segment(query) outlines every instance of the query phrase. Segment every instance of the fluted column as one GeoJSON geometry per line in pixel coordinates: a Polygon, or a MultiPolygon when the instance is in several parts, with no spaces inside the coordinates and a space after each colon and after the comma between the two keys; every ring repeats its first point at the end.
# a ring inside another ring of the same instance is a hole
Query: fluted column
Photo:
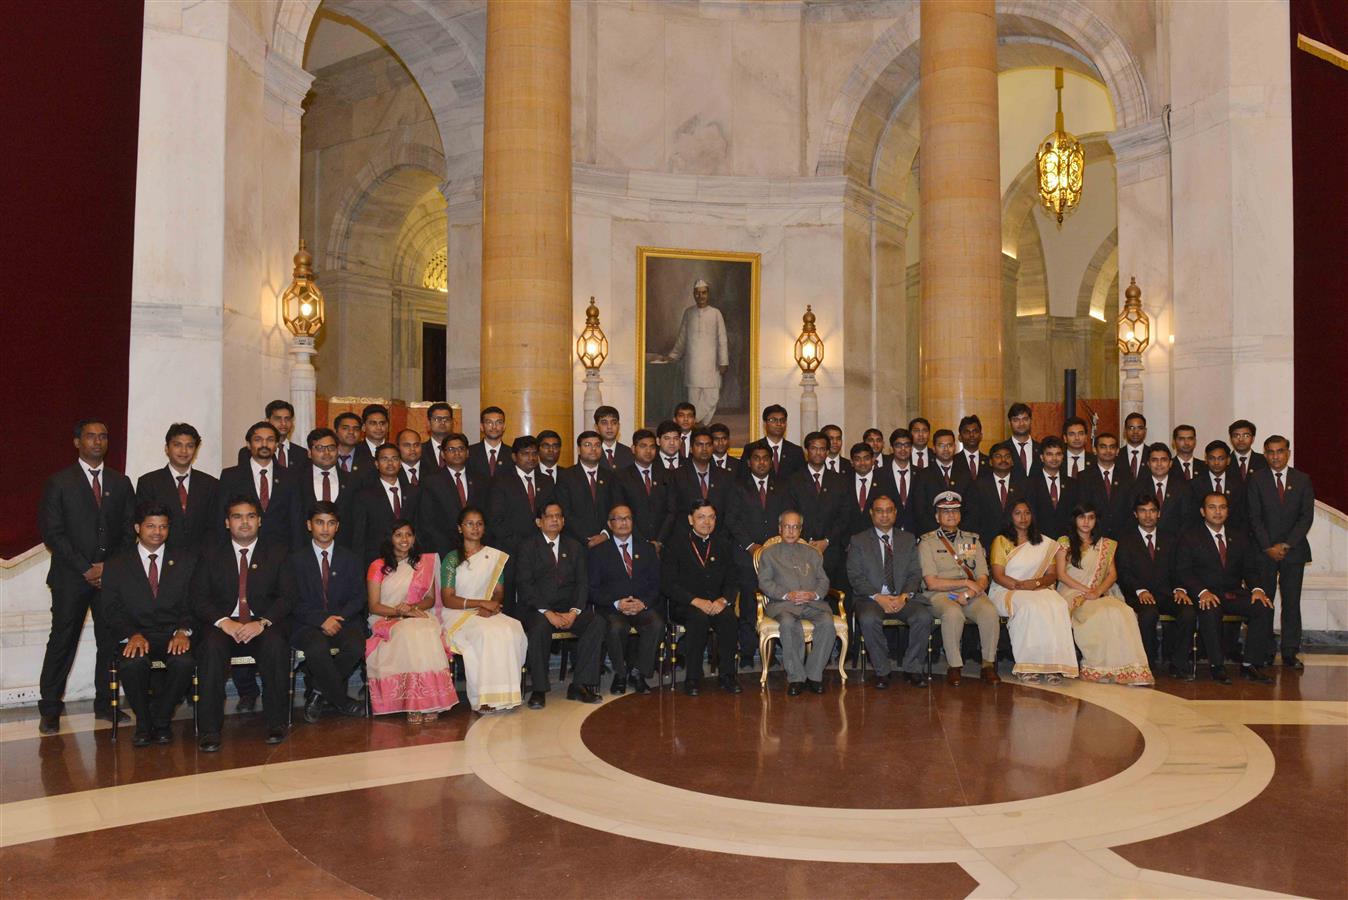
{"type": "Polygon", "coordinates": [[[483,191],[481,377],[481,403],[502,406],[512,434],[536,433],[545,427],[559,431],[568,450],[573,425],[571,260],[570,7],[568,0],[489,0],[486,43],[483,191]]]}
{"type": "Polygon", "coordinates": [[[997,440],[1005,428],[1003,401],[998,99],[997,88],[997,38],[994,0],[922,0],[919,93],[921,125],[920,205],[921,339],[921,411],[937,427],[954,428],[962,414],[978,414],[983,422],[985,441],[997,440]]]}

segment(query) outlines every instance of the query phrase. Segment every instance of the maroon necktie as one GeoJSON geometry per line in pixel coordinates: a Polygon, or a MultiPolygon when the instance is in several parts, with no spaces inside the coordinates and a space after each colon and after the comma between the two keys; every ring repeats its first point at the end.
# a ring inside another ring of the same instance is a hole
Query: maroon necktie
{"type": "Polygon", "coordinates": [[[261,469],[259,473],[260,480],[259,485],[259,498],[262,511],[265,513],[269,504],[270,493],[267,476],[267,469],[261,469]]]}
{"type": "Polygon", "coordinates": [[[177,490],[180,506],[183,512],[187,512],[188,494],[185,484],[187,476],[176,476],[177,480],[177,490]]]}
{"type": "Polygon", "coordinates": [[[816,493],[817,495],[821,493],[822,489],[821,477],[820,473],[814,473],[813,476],[815,484],[816,493]]]}
{"type": "Polygon", "coordinates": [[[1155,558],[1155,546],[1152,534],[1147,534],[1146,539],[1149,556],[1153,561],[1155,558]]]}
{"type": "Polygon", "coordinates": [[[1165,494],[1163,484],[1159,481],[1155,483],[1155,494],[1157,502],[1159,508],[1163,507],[1165,498],[1165,494]]]}
{"type": "Polygon", "coordinates": [[[1192,476],[1190,465],[1192,465],[1188,462],[1183,462],[1182,460],[1183,473],[1185,480],[1191,480],[1192,476]]]}
{"type": "Polygon", "coordinates": [[[1059,498],[1059,494],[1056,475],[1050,475],[1050,488],[1049,492],[1051,501],[1054,508],[1058,505],[1059,498]]]}
{"type": "Polygon", "coordinates": [[[152,553],[148,556],[149,561],[148,578],[149,585],[153,596],[157,598],[159,587],[159,571],[156,560],[158,554],[152,553]]]}
{"type": "MultiPolygon", "coordinates": [[[[454,475],[457,492],[460,500],[461,507],[467,505],[466,490],[461,477],[461,473],[455,471],[454,475]]],[[[531,497],[531,504],[532,502],[532,495],[531,497]]]]}
{"type": "Polygon", "coordinates": [[[102,499],[102,490],[100,482],[100,470],[91,470],[92,481],[91,486],[94,500],[97,506],[101,509],[102,499]]]}
{"type": "Polygon", "coordinates": [[[1248,473],[1246,458],[1242,457],[1239,461],[1239,467],[1242,480],[1246,480],[1248,473]]]}
{"type": "Polygon", "coordinates": [[[344,471],[350,473],[352,469],[352,455],[348,454],[349,455],[339,455],[339,463],[344,471]]]}
{"type": "Polygon", "coordinates": [[[1220,559],[1222,567],[1225,568],[1227,564],[1227,546],[1222,533],[1215,534],[1220,559]]]}
{"type": "Polygon", "coordinates": [[[767,497],[766,480],[759,480],[759,494],[760,506],[764,509],[766,509],[767,497]]]}
{"type": "Polygon", "coordinates": [[[642,471],[646,494],[648,497],[652,494],[652,482],[649,468],[642,471]]]}
{"type": "Polygon", "coordinates": [[[1283,472],[1279,472],[1275,473],[1277,481],[1277,488],[1280,502],[1282,502],[1285,498],[1286,489],[1283,480],[1283,472]]]}
{"type": "Polygon", "coordinates": [[[1001,505],[1004,511],[1007,505],[1008,499],[1007,483],[1005,478],[999,478],[999,489],[1001,505]]]}
{"type": "Polygon", "coordinates": [[[526,476],[526,491],[531,510],[536,513],[537,511],[535,507],[536,501],[536,493],[533,481],[532,476],[526,476]]]}
{"type": "Polygon", "coordinates": [[[616,468],[615,462],[615,458],[613,449],[607,449],[606,451],[608,463],[611,468],[616,468]]]}
{"type": "Polygon", "coordinates": [[[1080,469],[1079,468],[1079,457],[1074,456],[1072,459],[1072,467],[1069,475],[1074,478],[1078,477],[1080,469]]]}
{"type": "Polygon", "coordinates": [[[899,502],[900,506],[906,506],[908,492],[906,482],[908,470],[904,469],[899,471],[899,502]]]}
{"type": "Polygon", "coordinates": [[[969,467],[971,478],[976,479],[978,472],[978,457],[976,453],[969,455],[969,467]]]}
{"type": "Polygon", "coordinates": [[[396,518],[401,518],[402,514],[402,506],[400,500],[398,486],[391,486],[389,489],[392,496],[393,511],[396,518]]]}
{"type": "MultiPolygon", "coordinates": [[[[593,502],[597,502],[597,494],[596,475],[594,471],[588,472],[589,488],[593,502]]],[[[705,497],[705,489],[704,491],[704,499],[705,497]]]]}
{"type": "Polygon", "coordinates": [[[410,483],[412,487],[419,487],[419,482],[417,469],[414,467],[408,470],[410,483]]]}
{"type": "Polygon", "coordinates": [[[858,501],[859,511],[865,512],[867,497],[867,482],[866,477],[862,477],[859,482],[858,501]]]}
{"type": "Polygon", "coordinates": [[[490,475],[494,477],[496,471],[497,461],[497,451],[493,449],[488,449],[488,456],[489,458],[488,463],[490,475]]]}
{"type": "Polygon", "coordinates": [[[282,444],[277,448],[276,457],[277,464],[281,467],[287,467],[285,445],[282,444]]]}
{"type": "Polygon", "coordinates": [[[771,447],[773,459],[773,472],[779,472],[779,466],[780,462],[779,455],[779,447],[775,446],[771,447]]]}
{"type": "Polygon", "coordinates": [[[925,469],[925,451],[920,450],[915,453],[913,460],[914,466],[919,469],[925,469]]]}
{"type": "Polygon", "coordinates": [[[1222,487],[1221,480],[1221,476],[1217,475],[1214,479],[1214,488],[1215,492],[1220,493],[1224,493],[1222,487]]]}
{"type": "Polygon", "coordinates": [[[252,616],[247,597],[247,582],[248,570],[247,547],[239,550],[240,556],[238,586],[238,621],[242,623],[250,622],[252,616]]]}
{"type": "Polygon", "coordinates": [[[699,473],[701,499],[706,500],[709,492],[708,485],[708,473],[699,473]]]}
{"type": "Polygon", "coordinates": [[[327,609],[330,578],[330,564],[327,550],[321,550],[321,578],[324,596],[324,607],[327,609]]]}
{"type": "Polygon", "coordinates": [[[882,546],[882,569],[886,588],[891,591],[895,590],[895,581],[894,562],[890,535],[886,534],[881,536],[882,546]]]}
{"type": "Polygon", "coordinates": [[[1104,487],[1106,497],[1106,501],[1110,500],[1111,494],[1111,473],[1103,473],[1104,487]]]}
{"type": "Polygon", "coordinates": [[[329,471],[322,471],[322,500],[326,502],[331,502],[331,483],[329,471]]]}
{"type": "Polygon", "coordinates": [[[1020,463],[1023,471],[1028,474],[1030,469],[1027,456],[1026,445],[1023,443],[1018,443],[1020,463]]]}
{"type": "Polygon", "coordinates": [[[1135,450],[1131,450],[1131,468],[1133,477],[1137,477],[1139,473],[1139,451],[1135,450]]]}
{"type": "Polygon", "coordinates": [[[951,486],[950,468],[948,467],[942,466],[941,469],[943,481],[945,481],[948,486],[951,486]]]}
{"type": "Polygon", "coordinates": [[[621,545],[621,547],[623,560],[628,578],[631,578],[633,574],[633,559],[629,552],[627,544],[625,543],[621,545]]]}

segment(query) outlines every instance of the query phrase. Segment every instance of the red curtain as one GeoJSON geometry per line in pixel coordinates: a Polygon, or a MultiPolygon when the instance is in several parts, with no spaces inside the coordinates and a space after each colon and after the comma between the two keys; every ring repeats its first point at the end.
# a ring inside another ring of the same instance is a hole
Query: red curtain
{"type": "Polygon", "coordinates": [[[1348,434],[1348,229],[1348,170],[1343,151],[1348,145],[1348,72],[1295,46],[1300,34],[1348,53],[1348,4],[1341,0],[1293,0],[1290,4],[1294,228],[1294,347],[1295,417],[1294,454],[1297,467],[1311,474],[1318,498],[1342,510],[1348,510],[1348,469],[1344,461],[1345,438],[1348,434]]]}
{"type": "Polygon", "coordinates": [[[0,426],[0,556],[13,557],[39,542],[36,513],[43,480],[75,459],[71,427],[82,417],[102,417],[114,438],[109,463],[120,470],[124,465],[140,69],[143,8],[142,0],[29,0],[7,6],[0,45],[6,74],[0,81],[0,113],[6,201],[0,227],[5,250],[0,325],[3,342],[4,421],[0,426]]]}

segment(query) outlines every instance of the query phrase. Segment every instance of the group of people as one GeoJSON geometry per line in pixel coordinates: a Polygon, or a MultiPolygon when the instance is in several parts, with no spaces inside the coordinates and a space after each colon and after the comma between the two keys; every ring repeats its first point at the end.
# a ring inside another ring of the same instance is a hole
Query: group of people
{"type": "MultiPolygon", "coordinates": [[[[462,660],[470,706],[480,713],[546,705],[554,642],[575,640],[569,699],[596,703],[605,655],[612,665],[611,693],[647,692],[662,642],[677,637],[687,695],[700,694],[709,644],[714,644],[720,688],[739,693],[738,669],[752,667],[762,622],[776,625],[789,694],[821,691],[840,616],[859,633],[881,689],[895,672],[887,624],[907,626],[898,669],[907,683],[926,688],[928,637],[939,626],[950,686],[961,684],[965,624],[976,625],[983,681],[996,682],[1001,621],[1006,620],[1017,679],[1032,682],[1070,677],[1145,686],[1161,664],[1171,677],[1189,677],[1195,628],[1202,637],[1213,679],[1228,683],[1221,617],[1238,615],[1248,624],[1240,672],[1261,683],[1274,656],[1273,597],[1282,591],[1282,663],[1299,669],[1299,595],[1314,504],[1309,478],[1289,466],[1290,442],[1275,434],[1254,452],[1255,425],[1238,420],[1198,458],[1194,428],[1176,426],[1171,443],[1148,443],[1145,417],[1127,416],[1123,439],[1069,418],[1061,436],[1033,439],[1030,407],[1017,402],[1008,412],[1011,437],[983,453],[981,421],[966,415],[955,433],[918,418],[887,436],[871,428],[844,453],[842,430],[832,425],[790,443],[783,406],[763,410],[764,437],[731,454],[728,427],[700,427],[693,404],[680,403],[671,419],[621,442],[618,410],[605,405],[576,441],[576,464],[560,467],[561,437],[551,430],[505,442],[506,417],[497,406],[482,410],[478,442],[454,431],[448,404],[429,407],[427,439],[411,428],[391,435],[389,410],[375,403],[293,441],[291,404],[276,400],[247,432],[237,463],[215,477],[194,467],[202,439],[193,426],[176,422],[165,435],[166,464],[132,482],[104,464],[110,435],[104,422],[85,419],[74,428],[78,461],[47,481],[39,514],[43,538],[51,553],[52,628],[41,677],[40,732],[58,731],[64,690],[86,614],[93,610],[99,672],[115,667],[136,719],[135,744],[172,741],[169,721],[197,668],[200,748],[219,749],[226,684],[232,676],[243,711],[262,701],[270,743],[286,739],[292,650],[304,653],[306,720],[365,712],[347,685],[363,660],[372,710],[429,722],[458,702],[451,660],[462,660]],[[164,667],[161,685],[150,691],[152,661],[164,667]],[[1160,615],[1173,620],[1161,648],[1160,615]]],[[[108,680],[97,678],[95,715],[118,716],[108,680]]]]}

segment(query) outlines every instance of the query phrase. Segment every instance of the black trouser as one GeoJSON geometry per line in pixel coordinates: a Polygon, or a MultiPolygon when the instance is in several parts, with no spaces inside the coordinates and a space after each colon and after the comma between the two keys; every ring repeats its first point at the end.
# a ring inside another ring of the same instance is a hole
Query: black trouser
{"type": "MultiPolygon", "coordinates": [[[[591,607],[580,613],[568,631],[576,635],[577,644],[572,684],[593,687],[598,686],[606,623],[591,607]]],[[[533,691],[548,691],[550,687],[548,667],[553,632],[558,631],[542,613],[535,609],[522,609],[520,617],[528,642],[526,666],[533,691]]]]}
{"type": "Polygon", "coordinates": [[[1124,598],[1125,602],[1136,614],[1141,639],[1149,665],[1153,670],[1157,667],[1160,657],[1160,644],[1158,640],[1157,627],[1161,611],[1159,605],[1163,598],[1156,597],[1157,602],[1152,604],[1143,604],[1135,594],[1124,598]]]}
{"type": "Polygon", "coordinates": [[[146,634],[150,646],[147,654],[133,658],[122,656],[118,659],[121,687],[135,715],[137,733],[149,733],[151,727],[162,728],[169,726],[175,708],[189,686],[196,660],[190,650],[173,656],[166,651],[172,634],[146,634]],[[152,661],[163,661],[166,667],[163,683],[151,700],[150,692],[151,666],[152,661]]]}
{"type": "Polygon", "coordinates": [[[347,684],[351,675],[359,664],[363,655],[365,637],[363,621],[358,618],[344,622],[337,635],[330,637],[317,628],[306,628],[294,641],[296,648],[305,654],[306,685],[311,686],[333,705],[340,705],[348,701],[347,684]],[[334,647],[339,651],[335,656],[330,652],[334,647]]]}
{"type": "Polygon", "coordinates": [[[741,659],[745,661],[752,661],[758,648],[757,620],[757,596],[758,582],[750,554],[746,551],[736,549],[735,558],[739,587],[738,633],[741,659]]]}
{"type": "Polygon", "coordinates": [[[625,676],[632,669],[636,669],[641,676],[648,677],[654,672],[658,647],[665,627],[664,618],[658,611],[648,608],[634,615],[627,615],[612,607],[600,609],[606,622],[605,643],[616,676],[625,676]],[[631,628],[636,628],[637,648],[635,659],[628,660],[627,646],[631,628]]]}
{"type": "Polygon", "coordinates": [[[259,693],[257,682],[257,667],[250,664],[231,667],[230,677],[235,686],[236,692],[239,698],[252,697],[257,697],[259,693]]]}
{"type": "Polygon", "coordinates": [[[69,674],[74,663],[86,617],[92,609],[96,646],[95,675],[95,711],[110,710],[112,698],[107,677],[113,653],[117,652],[118,642],[108,630],[104,621],[100,591],[83,581],[76,583],[64,579],[51,587],[51,628],[41,669],[39,715],[59,715],[63,709],[63,699],[69,674]]]}
{"type": "Polygon", "coordinates": [[[735,659],[739,623],[732,608],[728,607],[716,616],[710,616],[694,606],[690,606],[680,607],[672,613],[673,620],[684,626],[686,630],[682,640],[686,682],[695,683],[703,677],[703,664],[709,631],[714,631],[717,641],[718,671],[721,676],[736,676],[735,659]]]}
{"type": "MultiPolygon", "coordinates": [[[[1264,555],[1261,561],[1264,589],[1271,600],[1275,598],[1277,591],[1281,589],[1282,600],[1280,614],[1280,654],[1286,657],[1295,656],[1300,649],[1302,631],[1301,594],[1305,568],[1307,561],[1302,553],[1292,549],[1280,563],[1264,555]]],[[[1270,663],[1272,655],[1272,645],[1270,644],[1268,659],[1251,660],[1257,664],[1270,663]]]]}
{"type": "Polygon", "coordinates": [[[1273,610],[1261,603],[1252,599],[1249,591],[1241,591],[1226,595],[1220,604],[1206,610],[1200,609],[1197,614],[1198,629],[1206,651],[1209,663],[1213,666],[1220,666],[1225,659],[1222,647],[1222,617],[1228,615],[1241,616],[1247,620],[1247,636],[1243,658],[1248,663],[1261,666],[1270,656],[1273,645],[1273,610]]]}
{"type": "Polygon", "coordinates": [[[286,726],[289,700],[290,647],[285,637],[276,626],[268,626],[247,644],[240,644],[217,627],[210,625],[205,636],[196,646],[199,681],[198,725],[201,735],[219,735],[222,726],[224,713],[225,683],[232,656],[251,656],[257,660],[257,670],[262,679],[262,697],[264,713],[268,729],[286,726]]]}
{"type": "Polygon", "coordinates": [[[1137,612],[1142,639],[1151,666],[1155,669],[1159,660],[1164,659],[1180,669],[1188,669],[1193,635],[1196,628],[1198,611],[1196,604],[1178,604],[1172,596],[1157,596],[1155,605],[1141,604],[1135,597],[1126,599],[1127,604],[1137,612]],[[1163,625],[1159,651],[1157,643],[1156,624],[1161,615],[1173,616],[1176,622],[1163,625]]]}
{"type": "Polygon", "coordinates": [[[852,602],[856,615],[857,627],[863,638],[866,652],[878,677],[888,677],[893,669],[889,653],[888,640],[883,627],[884,618],[893,618],[905,622],[909,629],[908,642],[901,666],[903,672],[910,674],[920,674],[924,671],[929,638],[934,625],[934,619],[929,605],[909,599],[898,613],[890,614],[884,612],[879,603],[869,597],[853,597],[852,602]]]}

